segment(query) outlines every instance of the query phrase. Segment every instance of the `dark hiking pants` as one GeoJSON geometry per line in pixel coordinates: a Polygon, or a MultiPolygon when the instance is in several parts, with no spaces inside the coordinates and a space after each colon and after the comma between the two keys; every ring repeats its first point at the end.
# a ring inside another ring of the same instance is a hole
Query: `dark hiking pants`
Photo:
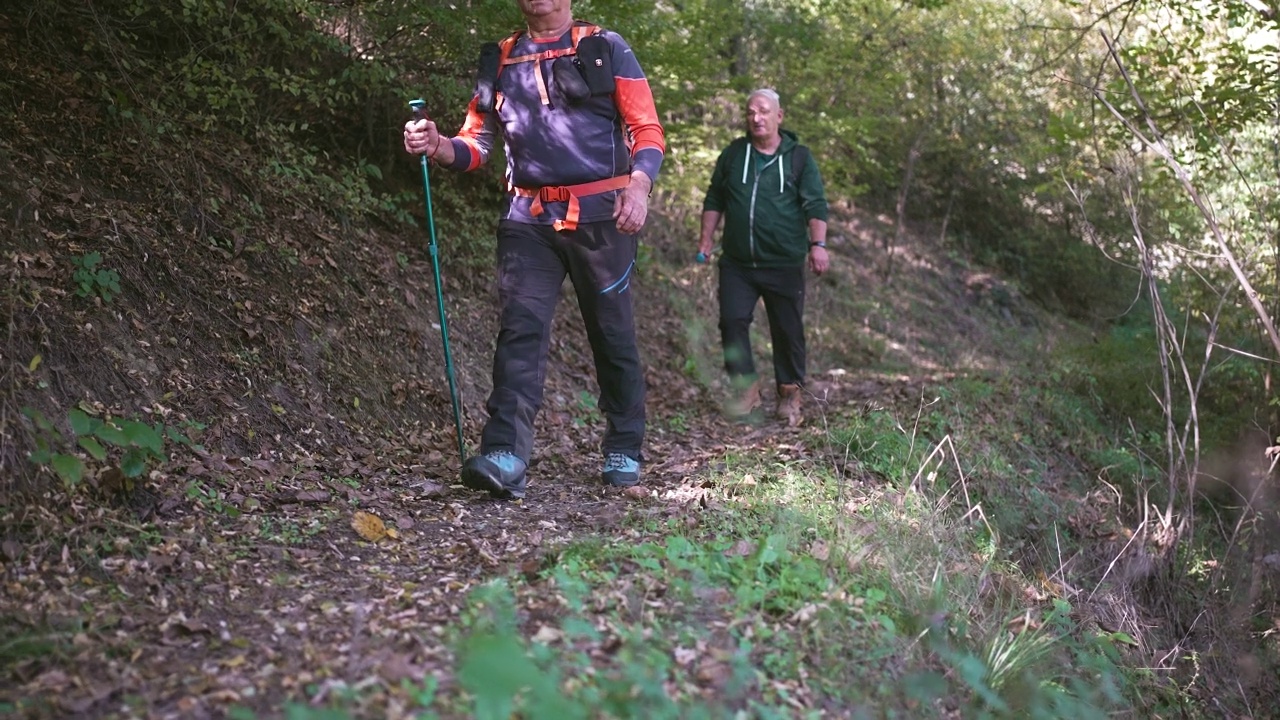
{"type": "Polygon", "coordinates": [[[773,349],[772,357],[777,384],[804,384],[806,358],[803,319],[805,292],[804,266],[777,268],[748,268],[722,257],[719,266],[719,284],[720,328],[726,373],[734,380],[745,378],[754,379],[756,373],[750,342],[750,327],[757,302],[763,297],[773,349]]]}
{"type": "Polygon", "coordinates": [[[507,450],[528,462],[532,452],[534,420],[541,406],[554,312],[566,274],[573,285],[592,351],[600,391],[598,406],[607,423],[602,443],[603,453],[620,452],[639,460],[645,431],[645,382],[635,334],[631,284],[637,253],[637,236],[620,234],[613,221],[580,224],[576,230],[559,233],[552,228],[503,220],[497,231],[497,283],[501,314],[493,366],[493,389],[486,405],[489,417],[482,434],[481,453],[507,450]]]}

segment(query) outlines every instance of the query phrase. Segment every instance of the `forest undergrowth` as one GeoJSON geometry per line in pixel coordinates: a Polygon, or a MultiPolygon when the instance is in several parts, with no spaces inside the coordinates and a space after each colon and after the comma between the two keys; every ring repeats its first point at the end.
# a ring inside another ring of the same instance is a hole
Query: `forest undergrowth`
{"type": "MultiPolygon", "coordinates": [[[[246,103],[260,134],[165,111],[163,56],[128,55],[115,40],[145,30],[115,16],[32,34],[48,18],[85,19],[40,2],[28,15],[0,15],[0,82],[22,111],[0,117],[0,237],[5,342],[0,357],[0,715],[19,717],[632,717],[636,718],[1264,716],[1279,698],[1275,603],[1266,556],[1244,557],[1239,537],[1264,528],[1213,505],[1176,546],[1152,530],[1148,509],[1162,500],[1159,417],[1138,412],[1152,379],[1113,359],[1133,352],[1144,325],[1092,326],[1045,311],[1016,281],[976,262],[964,244],[932,224],[906,225],[833,196],[832,272],[811,285],[806,423],[794,429],[763,414],[742,424],[726,420],[714,314],[715,271],[691,263],[696,216],[680,192],[658,190],[635,285],[649,386],[649,436],[642,488],[624,494],[598,484],[598,430],[590,354],[568,292],[559,309],[527,500],[497,503],[462,489],[435,299],[411,161],[351,162],[349,145],[385,149],[385,139],[316,138],[281,106],[246,103]],[[123,56],[138,87],[112,96],[123,56]],[[87,53],[78,67],[57,50],[74,45],[87,53]]],[[[497,191],[478,178],[438,178],[443,285],[468,445],[479,436],[494,326],[488,233],[497,191]]],[[[361,93],[393,95],[391,80],[369,69],[343,78],[321,109],[337,124],[361,93]]],[[[302,75],[245,82],[278,102],[325,79],[302,75]]],[[[758,366],[769,367],[765,334],[757,327],[758,366]]],[[[324,44],[303,49],[342,67],[324,44]]]]}

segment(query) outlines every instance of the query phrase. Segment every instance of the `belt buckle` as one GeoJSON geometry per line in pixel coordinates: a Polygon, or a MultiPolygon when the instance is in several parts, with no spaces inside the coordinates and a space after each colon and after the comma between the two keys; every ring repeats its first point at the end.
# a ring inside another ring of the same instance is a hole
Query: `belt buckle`
{"type": "Polygon", "coordinates": [[[567,202],[570,198],[570,194],[567,188],[560,186],[554,187],[543,187],[540,191],[540,197],[543,202],[567,202]]]}

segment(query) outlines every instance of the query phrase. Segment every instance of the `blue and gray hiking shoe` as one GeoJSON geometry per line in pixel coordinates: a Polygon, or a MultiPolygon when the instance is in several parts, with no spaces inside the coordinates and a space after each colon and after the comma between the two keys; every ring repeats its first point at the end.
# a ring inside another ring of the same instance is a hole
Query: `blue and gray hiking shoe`
{"type": "Polygon", "coordinates": [[[602,479],[606,484],[616,487],[630,487],[636,485],[639,481],[639,462],[629,456],[622,453],[612,452],[606,455],[602,473],[602,479]]]}
{"type": "Polygon", "coordinates": [[[464,464],[461,473],[461,481],[464,486],[477,491],[486,491],[496,498],[504,499],[523,498],[526,485],[526,463],[517,456],[508,451],[500,450],[470,457],[464,464]]]}

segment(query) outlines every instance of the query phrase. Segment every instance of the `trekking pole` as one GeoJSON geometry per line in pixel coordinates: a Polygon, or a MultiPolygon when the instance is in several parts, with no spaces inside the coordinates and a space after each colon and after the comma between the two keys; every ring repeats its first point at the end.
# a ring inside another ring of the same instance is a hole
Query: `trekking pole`
{"type": "MultiPolygon", "coordinates": [[[[462,425],[460,403],[452,360],[442,288],[439,258],[432,208],[429,174],[429,160],[425,154],[420,157],[423,182],[426,217],[429,234],[429,253],[431,258],[436,299],[442,338],[446,372],[455,423],[460,462],[465,462],[465,448],[462,425]]],[[[409,104],[416,119],[427,119],[424,99],[411,100],[409,104]]]]}

